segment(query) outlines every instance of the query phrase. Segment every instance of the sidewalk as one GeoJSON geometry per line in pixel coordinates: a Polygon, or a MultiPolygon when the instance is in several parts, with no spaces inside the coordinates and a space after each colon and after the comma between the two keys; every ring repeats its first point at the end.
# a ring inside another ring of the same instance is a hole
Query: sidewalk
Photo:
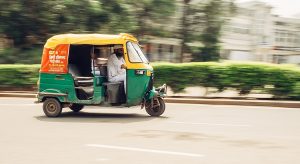
{"type": "MultiPolygon", "coordinates": [[[[295,108],[300,108],[300,101],[294,101],[274,100],[269,100],[245,99],[241,99],[219,98],[210,98],[181,96],[179,97],[173,96],[169,96],[164,99],[167,103],[178,103],[195,104],[199,104],[220,105],[230,105],[251,106],[265,106],[274,107],[295,108]]],[[[0,91],[0,97],[9,97],[30,98],[36,98],[36,93],[34,92],[18,91],[0,91]]]]}
{"type": "Polygon", "coordinates": [[[22,91],[0,91],[0,97],[12,97],[27,98],[36,98],[36,92],[22,91]]]}

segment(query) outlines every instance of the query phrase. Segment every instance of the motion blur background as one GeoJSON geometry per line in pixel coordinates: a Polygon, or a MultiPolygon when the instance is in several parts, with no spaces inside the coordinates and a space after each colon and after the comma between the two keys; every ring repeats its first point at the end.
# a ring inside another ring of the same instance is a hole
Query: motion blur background
{"type": "Polygon", "coordinates": [[[164,62],[177,63],[198,62],[202,63],[190,63],[190,65],[168,64],[169,67],[182,66],[176,72],[176,77],[182,77],[185,81],[167,78],[169,69],[163,64],[153,64],[157,69],[157,82],[169,82],[175,92],[183,91],[186,87],[196,85],[215,88],[219,91],[223,91],[229,88],[237,89],[239,94],[248,94],[253,90],[257,89],[261,92],[267,92],[273,96],[289,98],[299,95],[300,91],[300,80],[296,78],[299,74],[298,66],[300,62],[300,2],[291,0],[267,0],[261,1],[235,0],[79,0],[16,0],[12,1],[0,0],[0,63],[2,68],[0,80],[2,88],[30,85],[34,85],[39,65],[30,65],[40,63],[43,45],[48,38],[56,34],[69,33],[96,33],[117,34],[123,32],[130,33],[138,37],[145,53],[151,62],[164,62]],[[26,66],[34,69],[31,73],[27,73],[29,81],[23,83],[15,79],[13,75],[25,76],[18,69],[26,70],[26,66]],[[228,64],[228,61],[238,61],[238,64],[228,64]],[[253,62],[272,63],[270,64],[253,64],[253,62]],[[188,71],[193,78],[186,77],[188,71]],[[294,64],[276,66],[273,64],[294,64]],[[214,60],[214,64],[205,63],[214,60]],[[6,64],[15,64],[13,71],[11,65],[6,64]],[[201,74],[197,80],[196,74],[201,74]],[[16,64],[27,64],[22,66],[16,64]]]}
{"type": "Polygon", "coordinates": [[[251,61],[259,61],[275,63],[289,63],[300,64],[300,27],[299,15],[300,11],[298,2],[286,1],[274,1],[270,0],[266,2],[241,0],[237,1],[223,0],[119,0],[83,0],[79,1],[73,0],[47,0],[43,1],[31,0],[18,0],[10,1],[0,0],[0,7],[0,63],[40,63],[42,47],[46,39],[56,34],[67,33],[105,33],[114,34],[122,32],[132,33],[140,39],[146,53],[151,61],[187,62],[192,61],[215,61],[221,59],[251,61]]]}

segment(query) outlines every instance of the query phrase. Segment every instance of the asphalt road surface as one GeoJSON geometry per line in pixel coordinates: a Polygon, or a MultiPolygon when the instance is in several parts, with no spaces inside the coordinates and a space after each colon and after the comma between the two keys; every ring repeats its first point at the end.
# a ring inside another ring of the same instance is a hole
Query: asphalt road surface
{"type": "Polygon", "coordinates": [[[51,164],[58,163],[87,164],[91,163],[118,164],[122,163],[135,164],[195,164],[295,164],[300,163],[300,109],[261,107],[229,106],[203,105],[179,104],[167,104],[167,109],[163,116],[158,118],[149,117],[144,110],[140,110],[138,107],[128,108],[110,108],[86,107],[81,113],[73,113],[66,108],[60,118],[47,118],[43,113],[41,104],[33,104],[34,99],[8,98],[0,98],[0,164],[51,164]]]}

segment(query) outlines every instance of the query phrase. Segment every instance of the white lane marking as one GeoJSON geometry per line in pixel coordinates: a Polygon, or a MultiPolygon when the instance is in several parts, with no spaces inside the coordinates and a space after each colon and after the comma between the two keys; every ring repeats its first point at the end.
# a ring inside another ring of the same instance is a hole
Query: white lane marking
{"type": "Polygon", "coordinates": [[[198,157],[202,157],[205,155],[201,154],[197,154],[181,152],[167,151],[163,150],[147,149],[131,147],[127,147],[117,146],[110,145],[94,144],[88,144],[85,146],[94,147],[102,148],[113,149],[123,150],[134,151],[145,152],[152,153],[163,154],[176,155],[183,156],[198,157]]]}
{"type": "Polygon", "coordinates": [[[174,122],[170,122],[168,123],[181,124],[196,125],[200,125],[215,126],[224,126],[239,127],[252,127],[251,125],[239,124],[228,124],[212,123],[202,123],[188,122],[184,122],[172,121],[174,122]]]}

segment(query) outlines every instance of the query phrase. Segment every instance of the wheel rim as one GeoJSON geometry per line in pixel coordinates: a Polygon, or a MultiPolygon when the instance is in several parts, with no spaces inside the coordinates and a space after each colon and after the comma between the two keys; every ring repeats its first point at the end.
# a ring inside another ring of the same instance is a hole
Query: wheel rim
{"type": "Polygon", "coordinates": [[[151,104],[150,103],[144,107],[147,108],[149,110],[151,110],[153,114],[156,114],[160,112],[161,105],[159,101],[158,102],[158,99],[156,103],[158,103],[153,105],[160,105],[152,108],[151,109],[151,104]]]}
{"type": "Polygon", "coordinates": [[[48,103],[50,104],[47,104],[46,108],[49,113],[53,113],[57,110],[57,106],[53,103],[48,103]]]}
{"type": "Polygon", "coordinates": [[[157,107],[153,108],[152,107],[152,111],[156,113],[158,113],[160,108],[160,106],[157,107]]]}
{"type": "Polygon", "coordinates": [[[155,103],[153,104],[157,107],[152,108],[152,112],[153,111],[156,113],[158,113],[160,110],[161,105],[158,99],[157,99],[155,103]]]}

